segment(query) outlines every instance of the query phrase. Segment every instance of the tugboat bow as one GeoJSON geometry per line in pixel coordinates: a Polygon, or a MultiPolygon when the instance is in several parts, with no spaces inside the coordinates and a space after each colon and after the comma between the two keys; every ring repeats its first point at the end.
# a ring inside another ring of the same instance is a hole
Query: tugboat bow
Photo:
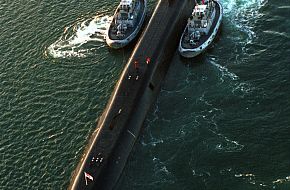
{"type": "Polygon", "coordinates": [[[106,43],[111,47],[116,49],[121,48],[127,45],[136,37],[140,30],[144,22],[147,8],[147,0],[121,0],[121,1],[115,13],[112,21],[106,35],[106,43]]]}
{"type": "Polygon", "coordinates": [[[187,58],[191,58],[196,56],[203,52],[211,45],[215,38],[217,34],[222,21],[223,10],[222,6],[219,1],[214,0],[210,0],[205,3],[204,1],[201,5],[197,4],[194,9],[191,16],[188,19],[188,23],[184,31],[180,40],[179,47],[179,51],[182,56],[187,58]]]}

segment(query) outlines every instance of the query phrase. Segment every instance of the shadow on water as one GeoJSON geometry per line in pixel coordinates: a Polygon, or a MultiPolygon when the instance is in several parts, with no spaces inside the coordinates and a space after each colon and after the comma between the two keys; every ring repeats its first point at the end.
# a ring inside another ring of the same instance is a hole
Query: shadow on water
{"type": "Polygon", "coordinates": [[[177,52],[178,55],[175,57],[174,62],[179,62],[179,64],[185,64],[183,65],[187,66],[191,68],[194,68],[200,66],[205,63],[206,59],[205,58],[204,53],[201,54],[196,57],[188,59],[189,58],[185,58],[178,54],[180,53],[177,52]]]}

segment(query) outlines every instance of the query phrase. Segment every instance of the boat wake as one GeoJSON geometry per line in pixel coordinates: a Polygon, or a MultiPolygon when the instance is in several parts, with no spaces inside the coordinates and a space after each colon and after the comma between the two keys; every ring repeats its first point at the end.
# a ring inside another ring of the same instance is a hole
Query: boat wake
{"type": "Polygon", "coordinates": [[[222,2],[224,7],[224,14],[228,21],[238,29],[238,31],[242,32],[245,36],[239,37],[241,38],[237,39],[239,43],[248,44],[252,43],[256,36],[256,34],[254,28],[257,21],[258,23],[258,18],[261,18],[263,15],[259,10],[264,6],[267,4],[268,0],[239,0],[235,1],[231,0],[226,0],[222,2]]]}
{"type": "Polygon", "coordinates": [[[229,71],[227,67],[226,69],[226,67],[219,64],[212,59],[210,59],[210,63],[216,67],[221,73],[221,75],[220,79],[222,83],[225,81],[225,78],[228,78],[234,81],[238,80],[239,78],[236,74],[229,71]]]}
{"type": "Polygon", "coordinates": [[[229,138],[222,134],[214,130],[209,130],[214,134],[218,136],[218,138],[222,141],[217,144],[216,145],[215,149],[220,152],[240,152],[244,147],[245,146],[241,144],[237,141],[229,139],[229,138]]]}
{"type": "Polygon", "coordinates": [[[262,32],[267,33],[271,35],[275,35],[279,37],[283,37],[286,39],[284,40],[289,40],[290,38],[290,34],[288,34],[285,32],[280,32],[269,30],[267,30],[262,32]]]}
{"type": "MultiPolygon", "coordinates": [[[[283,178],[274,179],[273,181],[267,180],[265,180],[261,179],[261,176],[256,175],[252,173],[235,173],[234,176],[235,178],[239,178],[245,181],[250,184],[255,185],[259,187],[267,187],[273,189],[279,189],[281,185],[288,184],[290,181],[290,176],[287,176],[283,178]]],[[[225,172],[230,172],[231,174],[231,170],[227,171],[221,171],[222,173],[225,172]]]]}
{"type": "MultiPolygon", "coordinates": [[[[215,58],[211,57],[210,59],[209,57],[209,62],[215,67],[218,69],[221,74],[220,75],[219,79],[221,84],[226,82],[227,84],[228,82],[229,86],[231,89],[232,94],[239,95],[237,96],[243,97],[246,95],[253,93],[253,92],[258,90],[257,88],[252,85],[249,83],[245,82],[241,82],[240,78],[234,73],[230,71],[229,70],[226,66],[221,66],[223,65],[218,64],[215,58]]],[[[259,92],[262,93],[263,92],[262,89],[259,89],[259,92]]],[[[262,95],[264,96],[264,94],[261,94],[262,95]]]]}
{"type": "Polygon", "coordinates": [[[194,117],[198,118],[200,125],[205,126],[206,126],[208,132],[214,135],[212,139],[207,142],[208,145],[214,147],[215,150],[219,152],[239,152],[245,147],[237,141],[231,139],[220,132],[220,125],[219,127],[217,118],[219,118],[222,114],[223,116],[223,110],[215,107],[213,105],[208,99],[205,92],[201,97],[199,97],[197,101],[204,104],[207,108],[207,111],[203,111],[199,114],[201,115],[197,115],[194,117]]]}
{"type": "Polygon", "coordinates": [[[91,18],[86,20],[79,23],[74,24],[65,28],[63,33],[61,37],[47,48],[46,55],[51,56],[54,58],[58,58],[81,57],[87,57],[99,48],[104,46],[105,36],[107,30],[112,19],[113,18],[109,16],[105,16],[101,17],[97,16],[95,18],[91,18]],[[102,43],[95,43],[100,42],[102,43]]]}

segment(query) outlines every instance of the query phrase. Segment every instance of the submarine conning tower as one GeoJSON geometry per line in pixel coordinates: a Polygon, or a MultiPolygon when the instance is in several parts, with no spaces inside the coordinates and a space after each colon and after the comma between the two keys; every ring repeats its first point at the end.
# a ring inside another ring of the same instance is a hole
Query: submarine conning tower
{"type": "Polygon", "coordinates": [[[86,147],[83,155],[76,169],[72,175],[71,183],[68,188],[69,190],[110,189],[114,188],[124,168],[129,155],[133,147],[144,122],[147,112],[159,93],[161,84],[168,70],[172,58],[178,46],[179,40],[187,21],[187,19],[195,5],[195,0],[160,0],[157,5],[151,18],[140,38],[114,89],[112,94],[106,107],[98,122],[97,128],[92,135],[86,147]]]}

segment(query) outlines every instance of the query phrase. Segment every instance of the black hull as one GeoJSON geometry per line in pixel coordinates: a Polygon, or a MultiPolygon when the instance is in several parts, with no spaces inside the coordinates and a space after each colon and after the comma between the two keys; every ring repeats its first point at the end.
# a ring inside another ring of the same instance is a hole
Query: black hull
{"type": "Polygon", "coordinates": [[[187,18],[194,6],[194,0],[160,0],[149,23],[136,46],[128,62],[125,67],[117,84],[107,105],[107,106],[99,120],[97,130],[93,133],[90,141],[78,166],[73,175],[69,189],[113,189],[119,178],[124,168],[129,155],[133,147],[141,129],[147,113],[159,93],[161,84],[167,72],[171,60],[178,46],[182,31],[186,24],[187,18]],[[84,173],[85,171],[95,179],[93,181],[88,179],[86,184],[84,173]],[[93,164],[91,161],[93,157],[100,159],[103,161],[93,164]],[[139,63],[139,67],[138,72],[133,66],[136,59],[139,63]],[[145,63],[147,56],[151,59],[148,65],[145,63]],[[138,74],[139,79],[135,80],[138,74]]]}
{"type": "Polygon", "coordinates": [[[209,31],[209,34],[207,35],[203,35],[200,40],[195,46],[192,46],[184,41],[186,36],[188,37],[188,26],[186,27],[180,40],[179,49],[180,54],[184,57],[188,58],[192,58],[199,55],[200,54],[206,50],[214,41],[218,33],[222,20],[223,10],[222,6],[219,2],[215,1],[213,2],[216,4],[215,9],[216,12],[213,21],[213,23],[209,31]]]}
{"type": "MultiPolygon", "coordinates": [[[[116,49],[122,48],[129,44],[130,42],[134,40],[140,31],[144,22],[146,16],[147,6],[147,0],[140,0],[140,10],[137,18],[137,22],[136,27],[128,29],[125,36],[121,37],[117,37],[112,31],[112,29],[115,25],[115,17],[112,21],[106,35],[106,42],[108,45],[109,46],[116,49]]],[[[115,16],[117,13],[118,12],[115,12],[115,16]]]]}

